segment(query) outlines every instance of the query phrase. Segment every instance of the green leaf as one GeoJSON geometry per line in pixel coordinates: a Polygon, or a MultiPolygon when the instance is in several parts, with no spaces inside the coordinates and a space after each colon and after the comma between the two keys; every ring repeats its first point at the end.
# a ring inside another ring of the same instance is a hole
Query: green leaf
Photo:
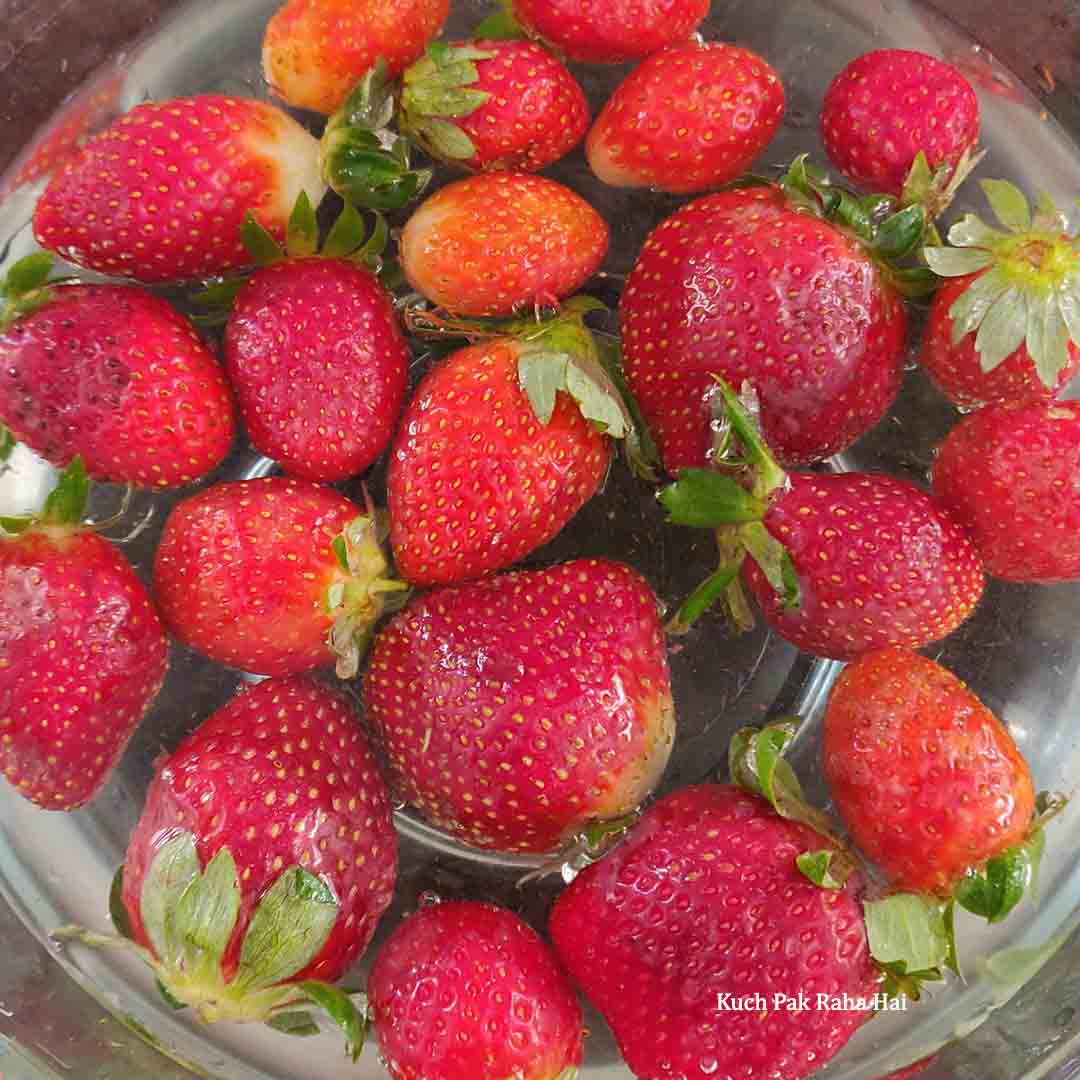
{"type": "Polygon", "coordinates": [[[943,922],[947,944],[947,953],[944,965],[957,976],[962,977],[959,961],[955,930],[955,917],[956,903],[954,899],[950,899],[945,904],[943,910],[943,922]]]}
{"type": "MultiPolygon", "coordinates": [[[[624,371],[621,344],[618,339],[607,335],[599,335],[594,338],[597,348],[597,356],[620,395],[633,423],[633,429],[627,433],[624,445],[627,458],[635,474],[650,483],[656,483],[656,468],[659,464],[659,452],[636,399],[630,390],[624,371]]],[[[563,309],[574,303],[570,301],[563,309]]],[[[594,299],[585,296],[585,300],[594,299]]]]}
{"type": "MultiPolygon", "coordinates": [[[[786,483],[786,474],[773,457],[761,433],[758,423],[732,387],[722,378],[713,376],[717,387],[713,401],[714,419],[728,425],[741,444],[746,462],[753,467],[755,474],[753,493],[763,499],[770,493],[786,483]]],[[[752,388],[745,384],[744,391],[752,395],[752,388]]]]}
{"type": "Polygon", "coordinates": [[[109,902],[110,919],[117,933],[128,940],[134,940],[134,933],[128,911],[122,897],[124,868],[122,864],[116,872],[110,887],[109,902]]]}
{"type": "Polygon", "coordinates": [[[384,216],[377,211],[373,211],[374,223],[370,237],[355,253],[354,258],[370,266],[381,264],[381,258],[385,252],[389,241],[390,233],[388,224],[384,216]]]}
{"type": "Polygon", "coordinates": [[[1040,379],[1047,387],[1053,388],[1056,384],[1058,375],[1068,362],[1069,333],[1055,294],[1050,293],[1042,295],[1029,295],[1027,299],[1028,317],[1025,343],[1040,379]]]}
{"type": "Polygon", "coordinates": [[[943,277],[954,277],[966,275],[984,269],[993,263],[994,257],[990,251],[978,248],[926,247],[923,253],[929,267],[936,274],[943,277]]]}
{"type": "Polygon", "coordinates": [[[633,419],[626,408],[622,397],[599,360],[592,356],[583,354],[568,356],[565,373],[565,390],[577,405],[583,417],[602,433],[616,439],[624,438],[634,428],[633,419]]]}
{"type": "Polygon", "coordinates": [[[190,295],[191,302],[203,308],[227,311],[231,309],[237,297],[247,282],[247,278],[242,276],[223,280],[207,287],[195,293],[190,295]]]}
{"type": "Polygon", "coordinates": [[[950,243],[955,246],[966,247],[989,248],[1005,237],[1005,234],[989,226],[980,218],[973,214],[967,214],[949,230],[948,237],[950,243]]]}
{"type": "Polygon", "coordinates": [[[1018,904],[1030,887],[1034,888],[1045,845],[1045,833],[1037,827],[1027,840],[992,859],[980,870],[970,869],[957,885],[954,898],[962,907],[992,923],[1003,921],[1018,904]]]}
{"type": "Polygon", "coordinates": [[[305,257],[315,255],[318,250],[319,229],[315,210],[306,191],[302,190],[295,203],[287,227],[286,251],[290,257],[305,257]]]}
{"type": "Polygon", "coordinates": [[[12,536],[18,535],[24,532],[34,524],[34,519],[31,517],[24,517],[2,516],[0,519],[0,528],[5,533],[12,536]]]}
{"type": "Polygon", "coordinates": [[[1068,231],[1068,223],[1067,219],[1057,206],[1050,194],[1044,190],[1039,190],[1036,195],[1035,206],[1036,213],[1032,223],[1033,229],[1059,235],[1068,231]]]}
{"type": "Polygon", "coordinates": [[[881,224],[874,235],[872,246],[878,256],[888,261],[896,261],[904,258],[913,252],[922,238],[926,227],[926,213],[922,205],[911,205],[892,215],[881,224]]]}
{"type": "Polygon", "coordinates": [[[1020,233],[1029,230],[1031,226],[1030,208],[1027,199],[1021,190],[1009,181],[1003,180],[981,180],[980,184],[998,221],[1012,232],[1020,233]]]}
{"type": "Polygon", "coordinates": [[[362,1051],[367,1031],[366,1017],[358,1010],[349,996],[333,985],[312,980],[297,984],[297,988],[314,1004],[322,1008],[341,1029],[346,1036],[346,1052],[355,1063],[362,1051]]]}
{"type": "Polygon", "coordinates": [[[1080,345],[1080,275],[1074,274],[1062,284],[1057,295],[1058,304],[1062,317],[1066,324],[1070,340],[1076,345],[1080,345]]]}
{"type": "Polygon", "coordinates": [[[550,421],[554,411],[558,391],[566,389],[567,377],[566,370],[570,358],[565,354],[542,352],[527,352],[519,358],[518,369],[519,383],[540,423],[546,426],[550,421]]]}
{"type": "Polygon", "coordinates": [[[0,423],[0,464],[7,462],[18,443],[8,428],[0,423]]]}
{"type": "Polygon", "coordinates": [[[677,634],[684,633],[708,610],[722,598],[737,580],[742,562],[739,560],[731,564],[723,566],[706,578],[682,605],[667,627],[669,633],[677,634]]]}
{"type": "Polygon", "coordinates": [[[235,862],[228,848],[222,847],[213,857],[201,875],[191,881],[173,908],[165,910],[166,936],[180,952],[182,967],[185,973],[200,972],[212,973],[214,979],[220,978],[221,959],[234,931],[240,906],[240,889],[235,862]]]}
{"type": "Polygon", "coordinates": [[[503,3],[498,10],[480,22],[475,28],[472,37],[477,40],[505,40],[523,38],[525,34],[522,28],[513,15],[511,3],[503,3]]]}
{"type": "Polygon", "coordinates": [[[974,280],[964,292],[954,301],[949,312],[952,323],[952,342],[955,346],[968,334],[977,330],[991,307],[1011,286],[1010,282],[996,266],[974,280]]]}
{"type": "Polygon", "coordinates": [[[1020,288],[1007,288],[990,307],[978,330],[975,345],[980,358],[982,371],[989,372],[996,368],[1023,344],[1028,330],[1028,309],[1027,298],[1020,288]]]}
{"type": "Polygon", "coordinates": [[[750,493],[734,479],[709,469],[689,468],[681,472],[678,480],[660,492],[658,498],[668,512],[668,522],[693,527],[714,528],[726,525],[760,521],[767,509],[765,501],[750,493]]]}
{"type": "Polygon", "coordinates": [[[331,258],[346,258],[351,255],[363,244],[367,233],[367,228],[362,214],[350,203],[346,201],[341,212],[331,228],[322,249],[322,255],[331,258]]]}
{"type": "Polygon", "coordinates": [[[929,267],[921,266],[901,267],[903,268],[890,267],[887,272],[891,281],[905,299],[912,300],[918,300],[929,296],[935,292],[940,284],[940,280],[929,267]]]}
{"type": "Polygon", "coordinates": [[[241,228],[241,240],[246,251],[254,263],[259,266],[266,266],[283,259],[285,254],[278,242],[257,220],[252,212],[248,210],[241,228]]]}
{"type": "Polygon", "coordinates": [[[169,936],[167,925],[167,914],[175,910],[181,896],[201,872],[193,835],[186,831],[170,839],[156,854],[144,879],[140,895],[140,914],[145,931],[155,954],[164,965],[175,968],[180,958],[179,943],[169,936]]]}
{"type": "Polygon", "coordinates": [[[169,1007],[175,1011],[180,1011],[188,1007],[186,1004],[178,999],[174,996],[159,976],[155,980],[155,985],[160,995],[169,1007]]]}
{"type": "Polygon", "coordinates": [[[434,157],[451,161],[467,161],[476,154],[476,148],[470,137],[457,125],[448,120],[432,117],[422,122],[417,129],[422,140],[434,157]]]}
{"type": "Polygon", "coordinates": [[[293,1036],[309,1037],[320,1034],[320,1029],[309,1012],[301,1010],[292,1010],[275,1014],[266,1021],[267,1025],[278,1032],[293,1036]]]}
{"type": "Polygon", "coordinates": [[[816,851],[802,853],[796,857],[796,863],[800,871],[810,880],[818,886],[832,890],[838,890],[843,888],[843,883],[835,878],[831,872],[831,866],[836,853],[832,850],[825,849],[816,851]]]}
{"type": "Polygon", "coordinates": [[[13,264],[0,284],[0,295],[7,299],[16,299],[41,289],[47,283],[54,265],[54,258],[49,252],[36,252],[18,260],[13,264]]]}
{"type": "Polygon", "coordinates": [[[779,598],[785,610],[796,610],[801,604],[801,588],[790,554],[781,542],[771,535],[762,522],[754,522],[743,526],[741,535],[750,557],[754,560],[779,598]]]}
{"type": "Polygon", "coordinates": [[[339,534],[331,543],[332,550],[337,559],[338,563],[344,571],[351,573],[351,568],[349,564],[348,549],[347,541],[344,536],[339,534]]]}
{"type": "Polygon", "coordinates": [[[344,126],[365,128],[370,131],[376,131],[387,127],[393,119],[394,107],[394,92],[392,79],[386,61],[380,57],[376,62],[360,79],[339,111],[330,118],[327,130],[344,126]]]}
{"type": "Polygon", "coordinates": [[[871,954],[880,964],[901,963],[909,973],[941,969],[952,952],[944,904],[929,898],[907,893],[899,893],[876,901],[865,901],[863,905],[871,954]]]}
{"type": "Polygon", "coordinates": [[[901,204],[907,205],[924,203],[933,192],[934,182],[934,174],[929,165],[928,160],[924,152],[920,150],[916,155],[904,184],[901,197],[901,204]]]}
{"type": "Polygon", "coordinates": [[[81,521],[85,512],[90,484],[82,459],[77,456],[60,475],[56,485],[47,498],[40,516],[42,522],[54,524],[74,524],[81,521]]]}

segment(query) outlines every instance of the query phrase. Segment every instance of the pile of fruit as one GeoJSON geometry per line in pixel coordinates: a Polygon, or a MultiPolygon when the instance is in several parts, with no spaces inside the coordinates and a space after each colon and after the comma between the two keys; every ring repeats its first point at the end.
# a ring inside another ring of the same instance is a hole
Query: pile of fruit
{"type": "Polygon", "coordinates": [[[936,223],[980,159],[978,99],[957,69],[923,53],[885,49],[858,58],[835,78],[821,106],[821,137],[847,189],[802,157],[774,178],[749,174],[785,115],[782,75],[744,47],[694,37],[708,0],[515,0],[462,41],[438,41],[448,0],[289,0],[267,26],[262,59],[269,88],[288,105],[328,117],[321,141],[277,105],[214,95],[144,103],[66,151],[33,215],[39,251],[8,269],[0,309],[0,441],[5,458],[18,442],[65,471],[38,514],[0,520],[0,770],[18,793],[48,811],[73,811],[99,792],[165,679],[170,637],[256,680],[159,761],[113,894],[114,938],[66,927],[58,935],[133,950],[151,966],[165,999],[207,1021],[256,1021],[297,1036],[318,1031],[312,1007],[338,1022],[355,1057],[369,1026],[396,1080],[568,1080],[587,1056],[579,989],[605,1017],[633,1074],[646,1079],[805,1077],[826,1063],[879,1008],[961,968],[952,930],[956,904],[995,923],[1011,913],[1034,878],[1059,798],[1040,793],[1007,730],[957,677],[917,651],[949,635],[978,608],[987,577],[1046,585],[1080,578],[1080,408],[1057,396],[1080,365],[1080,245],[1050,198],[983,180],[995,224],[966,215],[940,236],[936,223]],[[755,618],[809,655],[847,662],[826,706],[822,768],[842,824],[808,803],[784,754],[799,725],[788,717],[735,735],[726,781],[688,787],[650,803],[678,736],[667,643],[718,604],[737,633],[755,618]],[[551,909],[546,940],[509,911],[479,901],[426,905],[399,925],[376,957],[363,1001],[334,985],[365,950],[396,889],[395,798],[470,847],[547,856],[573,879],[551,909]],[[605,558],[513,571],[602,491],[618,443],[642,485],[653,485],[674,526],[713,530],[718,568],[689,598],[658,597],[636,570],[605,558]],[[943,394],[965,413],[938,449],[929,493],[891,476],[822,468],[888,415],[902,381],[910,302],[929,307],[918,360],[943,394]],[[621,347],[589,328],[600,302],[581,292],[606,259],[609,225],[578,193],[536,173],[584,142],[590,168],[603,183],[693,196],[650,234],[620,297],[621,347]],[[200,485],[169,513],[147,588],[84,510],[90,481],[161,491],[206,481],[242,432],[276,475],[200,485]],[[594,119],[565,61],[637,64],[594,119]],[[355,503],[333,486],[363,475],[388,452],[387,508],[355,503]],[[152,289],[183,284],[205,316],[199,329],[152,289]],[[430,366],[410,397],[410,340],[431,339],[430,366]],[[54,257],[126,284],[53,277],[54,257]],[[363,721],[328,670],[362,681],[363,721]],[[425,195],[438,166],[471,174],[425,195]]]}

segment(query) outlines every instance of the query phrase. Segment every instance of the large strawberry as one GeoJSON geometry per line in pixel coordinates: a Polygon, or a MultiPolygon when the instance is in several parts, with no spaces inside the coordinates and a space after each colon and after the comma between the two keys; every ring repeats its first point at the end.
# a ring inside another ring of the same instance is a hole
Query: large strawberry
{"type": "Polygon", "coordinates": [[[608,100],[588,135],[587,152],[592,171],[604,182],[619,187],[648,187],[683,194],[720,186],[743,174],[771,141],[784,115],[785,93],[778,73],[761,57],[736,45],[691,41],[654,54],[631,73],[608,100]]]}
{"type": "Polygon", "coordinates": [[[248,211],[276,237],[283,238],[289,216],[301,190],[317,205],[326,190],[320,175],[318,142],[290,116],[268,104],[253,100],[208,95],[140,104],[93,139],[54,176],[34,211],[34,234],[41,246],[80,266],[106,274],[152,283],[180,281],[229,272],[248,263],[239,230],[248,211]]]}
{"type": "Polygon", "coordinates": [[[13,435],[52,463],[63,466],[79,454],[92,477],[151,488],[180,486],[204,477],[221,463],[232,445],[235,429],[231,394],[217,361],[191,325],[166,302],[134,287],[48,283],[53,257],[40,253],[15,263],[2,286],[6,301],[0,316],[0,419],[13,435]]]}
{"type": "Polygon", "coordinates": [[[924,253],[931,268],[948,280],[935,296],[919,362],[952,403],[968,409],[993,402],[1025,403],[1051,400],[1080,368],[1080,239],[1046,193],[1039,194],[1034,215],[1024,194],[1007,180],[981,182],[998,226],[990,227],[976,216],[968,214],[948,232],[952,247],[929,246],[924,253]]]}
{"type": "Polygon", "coordinates": [[[160,987],[174,1005],[191,1007],[201,1021],[265,1022],[285,1030],[313,1033],[314,1023],[295,1010],[309,1004],[326,1009],[344,1030],[356,1057],[364,1026],[349,998],[332,985],[365,949],[393,895],[397,866],[397,846],[388,794],[355,714],[345,701],[303,676],[265,681],[242,691],[157,764],[143,810],[129,841],[114,918],[125,938],[106,938],[68,927],[57,934],[101,945],[122,945],[134,951],[154,969],[160,987]]]}
{"type": "Polygon", "coordinates": [[[446,902],[424,907],[401,923],[380,950],[368,980],[368,1003],[381,1055],[393,1080],[567,1080],[576,1075],[582,1059],[583,1023],[580,1004],[553,955],[535,931],[510,912],[488,904],[472,902],[446,902]],[[462,1008],[448,1010],[446,1002],[462,1002],[462,1008]]]}
{"type": "Polygon", "coordinates": [[[407,607],[375,640],[364,689],[367,713],[389,757],[393,788],[433,822],[474,846],[521,852],[551,851],[593,821],[619,817],[633,810],[659,780],[671,752],[674,728],[670,681],[655,595],[636,573],[617,562],[580,560],[547,569],[518,572],[467,585],[430,591],[407,607]]]}
{"type": "Polygon", "coordinates": [[[395,75],[421,56],[428,42],[439,33],[448,14],[450,0],[287,0],[270,19],[264,35],[262,58],[264,77],[274,92],[292,106],[329,115],[339,108],[362,75],[381,58],[395,75]]]}
{"type": "Polygon", "coordinates": [[[1062,401],[1017,406],[993,405],[964,418],[943,440],[933,466],[933,489],[938,498],[966,528],[989,574],[1011,581],[1049,583],[1080,579],[1080,402],[1062,401]]]}
{"type": "Polygon", "coordinates": [[[381,528],[372,511],[360,515],[356,506],[336,491],[304,481],[275,477],[218,484],[176,505],[166,522],[154,561],[153,586],[169,629],[182,641],[222,664],[265,675],[293,674],[337,661],[342,676],[354,675],[372,629],[390,598],[404,586],[387,578],[389,566],[378,541],[381,528]]]}
{"type": "Polygon", "coordinates": [[[0,519],[0,771],[21,795],[47,810],[71,810],[85,803],[101,788],[161,685],[167,666],[167,638],[147,591],[118,549],[81,524],[87,493],[86,474],[78,458],[62,476],[38,517],[0,519]]]}

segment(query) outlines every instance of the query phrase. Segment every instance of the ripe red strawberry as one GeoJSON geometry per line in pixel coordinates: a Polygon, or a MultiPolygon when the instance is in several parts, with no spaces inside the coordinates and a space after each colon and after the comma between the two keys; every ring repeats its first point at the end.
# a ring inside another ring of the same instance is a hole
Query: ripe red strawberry
{"type": "Polygon", "coordinates": [[[721,186],[745,172],[771,141],[784,115],[785,93],[779,75],[765,60],[748,50],[729,44],[691,41],[654,54],[631,73],[610,97],[588,135],[587,152],[592,171],[604,182],[617,187],[650,187],[680,194],[721,186]]]}
{"type": "Polygon", "coordinates": [[[901,196],[920,152],[930,172],[939,174],[946,184],[965,156],[972,153],[979,138],[980,120],[978,98],[968,82],[954,66],[924,53],[898,49],[881,49],[862,55],[843,69],[827,90],[821,113],[821,134],[827,152],[834,165],[853,182],[868,189],[901,196]]]}
{"type": "Polygon", "coordinates": [[[394,789],[432,822],[474,846],[521,852],[548,852],[581,831],[590,821],[618,817],[632,811],[651,790],[666,766],[675,733],[670,680],[655,595],[636,573],[617,562],[580,560],[547,569],[514,573],[471,584],[427,592],[407,608],[376,638],[364,687],[367,714],[386,750],[394,789]]]}
{"type": "Polygon", "coordinates": [[[22,796],[45,809],[72,810],[90,800],[101,788],[163,682],[167,664],[167,639],[147,591],[118,549],[81,524],[87,489],[85,472],[78,460],[65,472],[38,518],[0,520],[0,771],[22,796]]]}
{"type": "Polygon", "coordinates": [[[291,117],[270,105],[253,100],[207,95],[139,105],[95,137],[54,176],[34,212],[34,234],[41,246],[86,269],[150,283],[174,282],[227,273],[249,263],[239,231],[248,211],[273,235],[283,239],[289,215],[301,190],[317,205],[326,190],[320,175],[319,144],[291,117]]]}
{"type": "Polygon", "coordinates": [[[332,985],[365,949],[393,895],[397,866],[397,847],[388,793],[354,712],[342,699],[305,677],[264,681],[242,691],[157,764],[141,816],[131,836],[122,873],[122,904],[129,926],[117,925],[124,939],[103,938],[68,927],[57,936],[89,938],[89,944],[123,944],[152,966],[161,987],[175,1003],[190,1006],[201,1021],[274,1022],[285,1011],[295,1028],[297,1007],[312,1004],[326,1009],[344,1029],[356,1057],[364,1028],[349,998],[332,985]]]}
{"type": "Polygon", "coordinates": [[[271,89],[293,107],[308,109],[328,115],[341,105],[359,79],[381,58],[395,75],[422,56],[427,43],[439,33],[448,14],[450,0],[289,0],[269,20],[264,37],[262,59],[264,76],[271,89]]]}
{"type": "Polygon", "coordinates": [[[796,857],[821,847],[823,839],[808,826],[776,816],[764,800],[731,786],[705,785],[681,789],[652,806],[626,839],[598,863],[584,870],[556,902],[548,925],[559,957],[612,1028],[630,1070],[640,1078],[725,1076],[803,1078],[831,1059],[871,1013],[866,1003],[878,990],[878,976],[870,957],[860,901],[863,884],[855,874],[841,890],[820,889],[796,867],[796,857]],[[819,1007],[817,995],[853,998],[852,1006],[830,1010],[819,1007]],[[807,1005],[797,1009],[800,992],[807,1005]]]}
{"type": "Polygon", "coordinates": [[[1050,583],[1080,579],[1080,402],[1062,401],[1021,406],[993,405],[964,418],[943,441],[933,467],[933,489],[938,498],[967,530],[989,574],[1009,581],[1050,583]]]}
{"type": "Polygon", "coordinates": [[[583,1024],[580,1004],[553,955],[535,931],[510,912],[488,904],[472,902],[448,902],[422,908],[398,926],[378,954],[368,981],[368,1001],[382,1058],[393,1080],[556,1080],[575,1075],[582,1058],[583,1024]],[[446,1008],[449,1001],[461,1003],[461,1008],[446,1008]]]}
{"type": "Polygon", "coordinates": [[[584,138],[590,113],[584,93],[565,65],[543,47],[530,41],[481,40],[431,45],[426,56],[405,72],[401,106],[401,127],[435,159],[476,171],[538,171],[570,152],[584,138]]]}
{"type": "Polygon", "coordinates": [[[557,52],[572,60],[591,63],[617,63],[643,58],[670,45],[680,43],[691,36],[709,12],[709,0],[512,0],[513,15],[529,34],[543,40],[557,52]]]}
{"type": "Polygon", "coordinates": [[[305,671],[338,660],[339,674],[354,675],[371,629],[392,593],[404,587],[387,579],[388,566],[379,544],[379,527],[371,514],[358,516],[358,508],[336,491],[304,481],[273,477],[218,484],[177,504],[166,522],[154,562],[153,583],[164,619],[175,636],[217,662],[259,674],[282,675],[305,671]]]}
{"type": "Polygon", "coordinates": [[[448,185],[426,200],[409,219],[401,238],[401,265],[412,286],[437,305],[457,314],[472,316],[507,316],[520,307],[551,303],[576,291],[598,268],[607,253],[610,230],[597,212],[575,192],[552,180],[529,174],[497,173],[471,177],[448,185]]]}
{"type": "Polygon", "coordinates": [[[896,889],[950,896],[969,869],[977,868],[1027,839],[1036,805],[1030,770],[1006,728],[955,675],[928,658],[898,647],[861,657],[844,669],[831,693],[824,722],[823,767],[837,809],[860,849],[880,866],[896,889]]]}
{"type": "Polygon", "coordinates": [[[0,418],[16,438],[56,465],[65,465],[79,454],[92,477],[150,488],[182,486],[204,477],[222,462],[233,443],[235,427],[230,389],[214,356],[190,324],[165,301],[133,287],[76,284],[47,286],[52,258],[41,253],[16,263],[6,280],[7,306],[0,318],[0,418]]]}

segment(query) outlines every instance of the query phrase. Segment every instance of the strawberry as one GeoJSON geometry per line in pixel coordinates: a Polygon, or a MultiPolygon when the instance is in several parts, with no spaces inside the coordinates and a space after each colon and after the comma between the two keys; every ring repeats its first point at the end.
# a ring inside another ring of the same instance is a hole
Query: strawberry
{"type": "Polygon", "coordinates": [[[53,257],[39,252],[15,264],[2,285],[7,300],[0,317],[0,418],[16,438],[56,465],[65,465],[79,454],[92,477],[150,488],[182,486],[206,476],[225,459],[236,433],[230,389],[212,353],[189,323],[166,302],[137,288],[122,286],[48,283],[53,257]]]}
{"type": "Polygon", "coordinates": [[[348,207],[329,236],[320,258],[313,253],[318,232],[314,209],[302,195],[290,226],[289,258],[266,232],[252,250],[261,252],[264,266],[240,289],[228,319],[224,340],[224,365],[237,396],[248,435],[255,448],[278,462],[289,474],[315,481],[339,481],[368,469],[389,442],[406,392],[409,352],[389,296],[363,262],[370,254],[371,243],[361,246],[365,226],[357,213],[348,207]]]}
{"type": "Polygon", "coordinates": [[[509,0],[513,16],[529,35],[541,39],[557,52],[571,60],[590,63],[619,63],[643,58],[670,45],[681,43],[691,36],[709,12],[709,0],[509,0]]]}
{"type": "Polygon", "coordinates": [[[291,117],[270,105],[253,100],[207,95],[141,104],[90,140],[52,179],[36,207],[33,224],[38,243],[76,265],[105,274],[152,283],[173,282],[226,273],[247,264],[248,258],[240,239],[240,227],[249,210],[274,235],[283,239],[289,214],[302,189],[316,206],[326,190],[319,171],[319,144],[291,117]]]}
{"type": "MultiPolygon", "coordinates": [[[[892,648],[858,658],[844,669],[831,692],[824,722],[822,762],[835,805],[860,849],[880,866],[895,888],[947,897],[955,891],[962,905],[979,880],[978,869],[1028,841],[1036,804],[1029,768],[1006,728],[956,676],[931,660],[903,648],[892,648]]],[[[1019,900],[1016,894],[1004,910],[995,909],[995,922],[1019,900]]]]}
{"type": "Polygon", "coordinates": [[[971,614],[983,593],[984,576],[976,548],[945,507],[912,485],[888,476],[862,473],[786,474],[776,465],[734,392],[720,384],[730,430],[743,446],[743,458],[719,457],[716,464],[751,472],[753,484],[751,491],[720,469],[688,469],[660,498],[678,524],[717,527],[724,563],[676,619],[677,626],[691,623],[706,605],[726,591],[738,620],[741,605],[735,580],[740,571],[773,630],[807,653],[845,661],[892,644],[917,648],[947,636],[971,614]]]}
{"type": "Polygon", "coordinates": [[[483,902],[446,902],[422,908],[399,925],[380,950],[368,980],[368,1001],[382,1058],[393,1080],[564,1080],[576,1074],[582,1058],[583,1022],[580,1005],[553,955],[534,930],[510,912],[483,902]],[[462,1003],[460,1008],[447,1008],[447,1002],[462,1003]]]}
{"type": "Polygon", "coordinates": [[[905,1068],[889,1074],[880,1080],[909,1080],[924,1073],[936,1059],[934,1055],[920,1060],[905,1068]]]}
{"type": "Polygon", "coordinates": [[[1080,402],[1064,401],[1017,406],[991,405],[963,419],[945,438],[935,460],[932,473],[934,494],[966,528],[989,574],[1009,581],[1049,583],[1080,580],[1080,402]]]}
{"type": "Polygon", "coordinates": [[[37,518],[0,518],[0,771],[21,795],[45,809],[72,810],[89,801],[101,788],[162,684],[167,666],[167,639],[147,590],[118,549],[81,524],[87,493],[86,474],[78,458],[63,475],[37,518]]]}
{"type": "Polygon", "coordinates": [[[940,390],[957,406],[969,409],[993,402],[1032,403],[1051,400],[1080,368],[1080,233],[1069,230],[1065,218],[1046,193],[1039,194],[1034,216],[1025,195],[1011,183],[999,180],[981,182],[999,227],[991,228],[975,215],[967,215],[949,231],[952,247],[934,246],[924,250],[929,265],[947,280],[935,297],[919,361],[940,390]]]}
{"type": "MultiPolygon", "coordinates": [[[[141,816],[131,836],[121,876],[117,929],[127,936],[107,939],[70,926],[54,935],[98,945],[122,945],[150,964],[166,997],[176,1006],[190,1006],[201,1021],[265,1022],[294,1032],[302,1023],[296,1007],[310,1003],[326,1009],[344,1029],[356,1059],[364,1027],[349,998],[330,983],[341,977],[367,946],[393,894],[397,868],[397,848],[389,797],[356,716],[346,702],[306,677],[267,680],[243,690],[157,763],[141,816]]],[[[309,1016],[303,1033],[314,1033],[309,1016]]]]}
{"type": "Polygon", "coordinates": [[[575,291],[598,269],[607,252],[610,231],[601,216],[575,192],[552,180],[528,174],[498,173],[471,177],[450,184],[426,200],[411,216],[401,236],[401,264],[410,284],[431,301],[453,313],[470,316],[508,316],[520,307],[550,303],[575,291]]]}
{"type": "Polygon", "coordinates": [[[359,79],[381,58],[392,74],[398,74],[422,55],[428,42],[439,33],[448,15],[450,0],[287,0],[270,19],[264,35],[262,58],[264,76],[272,91],[293,107],[307,109],[327,115],[337,111],[359,79]]]}
{"type": "Polygon", "coordinates": [[[745,49],[730,44],[690,41],[656,53],[629,74],[606,103],[588,136],[587,156],[594,173],[605,183],[618,187],[648,187],[683,194],[723,185],[746,171],[774,137],[784,114],[785,94],[779,75],[764,59],[745,49]]]}
{"type": "Polygon", "coordinates": [[[602,560],[581,560],[546,569],[518,572],[472,584],[429,591],[400,613],[376,639],[363,687],[367,714],[388,755],[393,788],[432,822],[474,846],[519,852],[549,852],[596,820],[616,818],[633,810],[660,779],[672,748],[674,724],[669,674],[655,596],[643,580],[626,566],[602,560]]]}
{"type": "Polygon", "coordinates": [[[338,660],[338,673],[347,678],[355,673],[370,632],[391,594],[404,587],[387,579],[388,565],[377,540],[380,529],[372,512],[360,516],[355,505],[334,490],[303,481],[274,477],[218,484],[179,503],[167,519],[155,557],[152,582],[164,619],[175,636],[219,663],[265,675],[293,674],[338,660]]]}

